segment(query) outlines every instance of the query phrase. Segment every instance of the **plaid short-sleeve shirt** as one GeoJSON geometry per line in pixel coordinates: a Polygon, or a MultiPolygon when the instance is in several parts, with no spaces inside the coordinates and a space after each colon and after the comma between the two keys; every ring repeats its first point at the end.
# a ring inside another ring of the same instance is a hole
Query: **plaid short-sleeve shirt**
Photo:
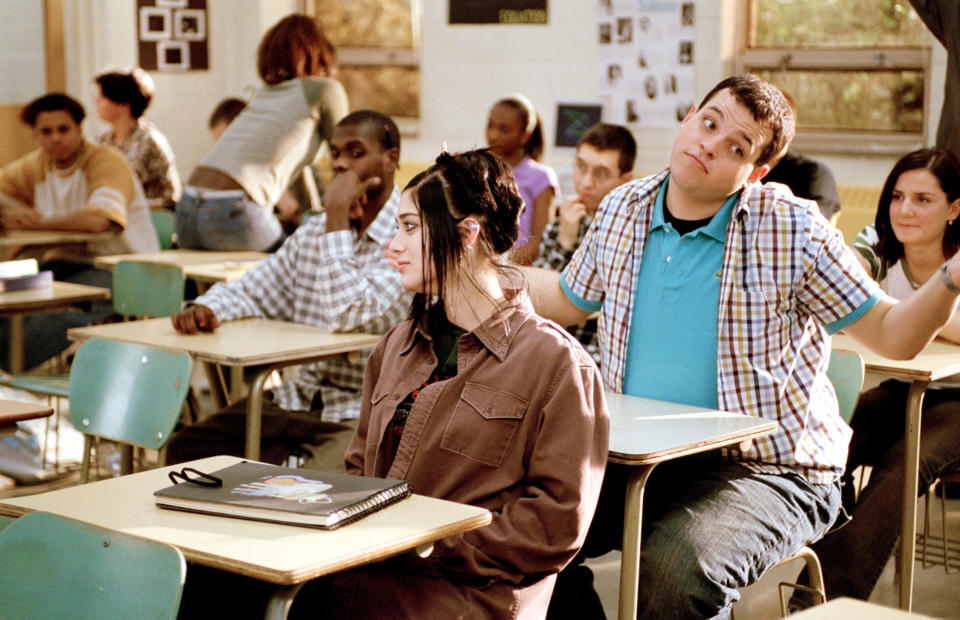
{"type": "MultiPolygon", "coordinates": [[[[814,202],[793,197],[784,186],[752,184],[744,189],[728,226],[722,265],[718,319],[717,386],[720,409],[776,420],[780,427],[771,435],[753,440],[748,446],[726,449],[725,454],[756,471],[776,473],[799,472],[813,483],[829,483],[843,472],[851,430],[838,415],[837,401],[826,373],[830,352],[829,326],[871,307],[880,296],[878,285],[864,273],[839,232],[822,219],[814,202]]],[[[599,326],[603,377],[609,389],[622,391],[632,310],[639,271],[657,192],[667,174],[662,173],[619,186],[603,200],[592,226],[562,275],[563,289],[591,305],[602,305],[599,326]]]]}

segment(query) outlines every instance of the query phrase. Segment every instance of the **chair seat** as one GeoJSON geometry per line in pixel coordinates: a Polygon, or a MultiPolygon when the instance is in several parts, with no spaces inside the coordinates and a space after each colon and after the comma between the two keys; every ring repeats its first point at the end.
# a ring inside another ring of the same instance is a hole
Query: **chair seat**
{"type": "Polygon", "coordinates": [[[0,382],[4,385],[36,394],[44,396],[63,397],[65,398],[69,396],[69,374],[60,374],[58,375],[14,375],[0,382]]]}

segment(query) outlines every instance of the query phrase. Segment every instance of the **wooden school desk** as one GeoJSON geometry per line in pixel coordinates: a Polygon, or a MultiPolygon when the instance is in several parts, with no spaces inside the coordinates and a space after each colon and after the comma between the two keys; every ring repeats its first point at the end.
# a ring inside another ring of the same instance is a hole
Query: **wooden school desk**
{"type": "MultiPolygon", "coordinates": [[[[248,459],[259,459],[264,383],[273,371],[285,366],[301,364],[338,354],[358,352],[372,348],[382,336],[358,333],[332,333],[317,327],[288,322],[256,318],[249,318],[225,322],[214,331],[192,335],[179,334],[173,329],[170,318],[162,318],[73,328],[67,331],[68,338],[79,341],[96,338],[147,345],[163,349],[187,352],[198,361],[230,367],[259,367],[251,385],[247,408],[246,448],[244,453],[248,459]]],[[[219,406],[225,405],[227,400],[217,372],[210,384],[219,406]]]]}
{"type": "Polygon", "coordinates": [[[54,412],[51,407],[41,404],[4,399],[0,399],[0,437],[15,433],[17,428],[16,421],[27,420],[49,416],[54,412]]]}
{"type": "Polygon", "coordinates": [[[8,230],[0,234],[0,253],[6,254],[19,248],[29,246],[49,246],[83,244],[89,242],[104,241],[115,237],[120,233],[114,232],[98,232],[100,233],[49,230],[8,230]]]}
{"type": "Polygon", "coordinates": [[[9,344],[9,362],[11,373],[16,374],[23,372],[23,317],[27,314],[61,311],[69,309],[82,309],[94,301],[107,299],[111,296],[109,289],[74,283],[54,281],[51,286],[0,293],[0,317],[8,317],[10,321],[9,344]]]}
{"type": "Polygon", "coordinates": [[[773,420],[608,392],[606,398],[610,414],[610,436],[608,457],[610,461],[633,466],[626,492],[620,577],[619,620],[635,620],[637,610],[643,492],[646,481],[656,465],[669,460],[732,445],[771,433],[776,429],[777,425],[773,420]]]}
{"type": "Polygon", "coordinates": [[[151,253],[129,254],[121,254],[94,258],[94,266],[100,269],[112,270],[119,261],[132,261],[176,265],[186,270],[189,266],[220,264],[228,262],[243,263],[262,260],[268,253],[253,251],[219,251],[176,249],[172,249],[151,253]]]}
{"type": "Polygon", "coordinates": [[[491,520],[490,512],[482,508],[415,495],[333,531],[230,518],[157,508],[154,503],[153,491],[171,485],[167,472],[187,467],[209,472],[240,462],[237,457],[217,456],[35,495],[0,500],[0,514],[15,517],[37,510],[54,513],[178,547],[188,561],[252,577],[275,585],[266,618],[283,618],[301,585],[311,579],[382,560],[409,550],[428,552],[434,541],[487,525],[491,520]]]}
{"type": "Polygon", "coordinates": [[[902,502],[902,531],[898,561],[900,578],[900,608],[907,611],[911,610],[916,538],[916,506],[918,494],[918,483],[921,411],[924,392],[930,382],[939,380],[960,372],[960,346],[940,340],[934,341],[922,352],[912,360],[891,360],[874,353],[850,337],[842,334],[832,335],[832,348],[839,350],[856,351],[864,360],[866,371],[910,382],[906,408],[904,459],[904,478],[902,502]]]}
{"type": "Polygon", "coordinates": [[[803,611],[789,615],[797,620],[835,620],[839,619],[848,620],[924,620],[930,617],[910,613],[897,609],[883,606],[856,599],[842,597],[828,601],[824,604],[811,607],[803,611]]]}

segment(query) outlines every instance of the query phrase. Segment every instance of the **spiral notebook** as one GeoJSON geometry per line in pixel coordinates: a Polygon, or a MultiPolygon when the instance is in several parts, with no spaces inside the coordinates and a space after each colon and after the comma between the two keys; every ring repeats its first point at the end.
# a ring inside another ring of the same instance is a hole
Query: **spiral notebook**
{"type": "Polygon", "coordinates": [[[409,496],[412,491],[410,483],[405,481],[292,468],[246,461],[206,474],[207,480],[219,480],[222,484],[214,486],[204,480],[184,481],[154,492],[156,506],[164,508],[230,517],[328,529],[335,529],[409,496]]]}

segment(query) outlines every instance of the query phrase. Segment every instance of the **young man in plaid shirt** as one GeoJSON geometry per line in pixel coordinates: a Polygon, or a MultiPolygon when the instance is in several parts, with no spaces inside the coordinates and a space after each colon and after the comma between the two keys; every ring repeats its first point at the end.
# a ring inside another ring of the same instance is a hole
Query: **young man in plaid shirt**
{"type": "MultiPolygon", "coordinates": [[[[784,185],[759,183],[795,134],[792,110],[779,90],[754,76],[741,74],[720,82],[684,119],[671,152],[669,170],[622,185],[604,199],[589,231],[562,275],[529,269],[527,274],[538,311],[564,324],[575,324],[600,311],[601,371],[610,390],[775,419],[780,426],[773,434],[714,454],[659,465],[646,486],[639,612],[640,617],[727,617],[741,587],[755,581],[772,565],[822,536],[840,511],[840,487],[850,431],[841,418],[827,373],[831,333],[841,329],[886,357],[910,358],[921,350],[954,313],[960,288],[960,258],[954,257],[911,297],[898,303],[882,292],[812,201],[795,198],[784,185]]],[[[593,556],[620,544],[626,470],[610,465],[586,551],[593,556]]]]}
{"type": "MultiPolygon", "coordinates": [[[[330,145],[334,176],[325,193],[325,212],[309,218],[279,249],[235,282],[217,284],[171,319],[176,330],[184,334],[213,330],[223,321],[247,317],[261,317],[315,325],[335,331],[383,333],[406,316],[410,302],[402,287],[398,272],[387,265],[383,250],[394,233],[400,193],[393,181],[400,154],[400,135],[393,120],[374,111],[357,111],[345,117],[335,127],[330,145]]],[[[263,460],[279,463],[303,446],[324,444],[321,464],[327,468],[343,468],[343,454],[354,433],[366,354],[356,361],[340,356],[301,366],[295,378],[274,390],[272,403],[264,403],[261,450],[263,460]]],[[[194,426],[186,427],[171,438],[167,453],[168,462],[175,463],[217,454],[243,455],[246,418],[246,401],[240,401],[194,426]]]]}

